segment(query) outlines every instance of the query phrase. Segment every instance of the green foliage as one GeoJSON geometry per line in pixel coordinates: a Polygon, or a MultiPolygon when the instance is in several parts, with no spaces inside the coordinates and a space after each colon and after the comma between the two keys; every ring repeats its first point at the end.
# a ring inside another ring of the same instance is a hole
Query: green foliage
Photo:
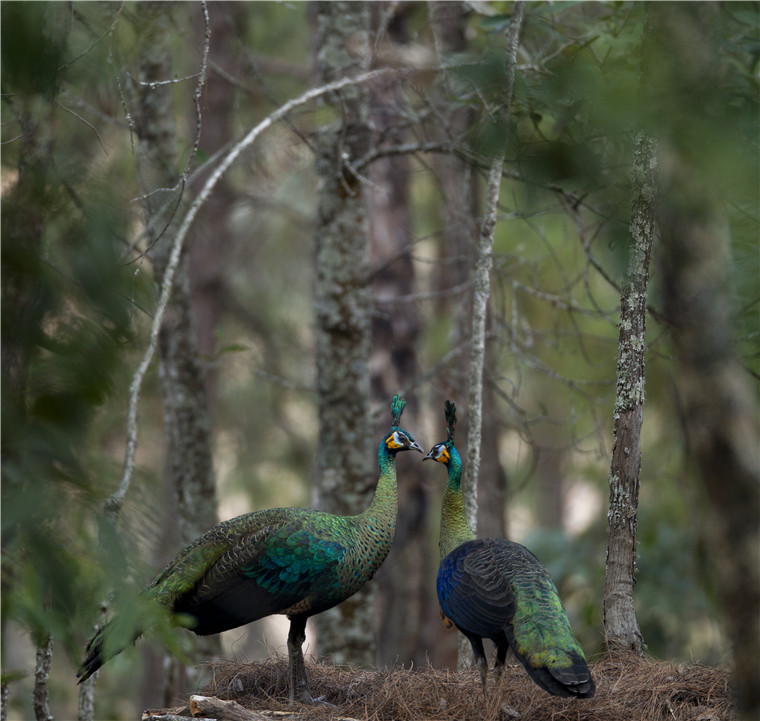
{"type": "Polygon", "coordinates": [[[59,70],[63,62],[66,49],[66,35],[60,31],[62,24],[66,22],[67,9],[56,2],[41,2],[29,7],[19,3],[6,3],[2,8],[2,41],[3,93],[9,92],[23,94],[38,93],[51,99],[57,92],[59,85],[59,70]]]}
{"type": "MultiPolygon", "coordinates": [[[[495,246],[491,322],[497,426],[510,485],[509,508],[545,502],[528,471],[530,445],[568,449],[566,477],[584,479],[606,500],[620,285],[628,259],[632,136],[643,126],[669,145],[693,156],[702,173],[714,180],[716,202],[730,230],[736,344],[746,366],[760,373],[757,318],[759,291],[758,8],[753,4],[527,3],[510,123],[494,120],[506,73],[503,41],[511,4],[494,2],[492,16],[469,15],[467,54],[444,59],[453,70],[442,90],[415,73],[396,112],[397,127],[382,142],[429,141],[450,109],[471,109],[474,120],[457,139],[482,162],[507,149],[495,246]],[[710,43],[693,43],[695,23],[711,28],[710,43]],[[656,31],[647,45],[641,44],[648,13],[656,31]],[[707,62],[721,82],[701,81],[707,62]]],[[[125,609],[128,634],[144,611],[133,597],[155,571],[152,548],[169,512],[160,478],[163,439],[156,377],[148,377],[141,402],[139,466],[118,534],[102,518],[102,503],[115,486],[123,456],[123,420],[130,371],[134,368],[155,296],[148,262],[131,247],[142,242],[133,199],[138,198],[133,140],[124,117],[124,89],[135,75],[139,4],[2,3],[3,175],[2,252],[2,472],[3,618],[38,634],[51,630],[77,660],[99,603],[112,588],[114,606],[125,609]]],[[[272,129],[231,173],[222,213],[199,222],[221,267],[212,293],[222,309],[215,321],[216,347],[204,358],[212,378],[215,451],[225,518],[253,507],[309,504],[315,442],[311,248],[316,209],[312,149],[314,132],[340,115],[316,106],[272,129]]],[[[649,317],[637,600],[640,624],[651,654],[714,661],[720,656],[719,636],[705,638],[702,629],[716,627],[712,591],[705,579],[702,520],[710,511],[679,470],[682,458],[666,324],[649,317]]],[[[211,37],[232,51],[216,59],[205,90],[230,82],[231,100],[221,116],[212,99],[203,104],[203,132],[198,163],[215,156],[206,131],[218,122],[226,143],[311,83],[312,32],[307,4],[260,3],[211,5],[208,12],[228,14],[228,34],[211,37]]],[[[468,315],[466,290],[441,305],[424,299],[448,265],[470,262],[440,245],[440,187],[433,155],[419,154],[412,162],[412,237],[416,284],[410,292],[420,324],[419,377],[400,380],[417,393],[418,409],[445,387],[465,418],[466,371],[452,370],[451,358],[468,350],[453,329],[468,315]]],[[[585,650],[599,649],[606,521],[603,510],[580,536],[542,530],[521,539],[550,567],[585,650]]],[[[176,77],[192,77],[198,68],[199,6],[179,4],[173,14],[172,61],[176,77]]],[[[104,675],[103,716],[130,715],[114,699],[139,665],[134,653],[116,658],[116,681],[104,675]]],[[[410,41],[390,50],[433,49],[427,5],[415,4],[405,10],[410,41]]],[[[182,636],[160,617],[156,635],[181,652],[182,636]]],[[[194,80],[174,85],[179,108],[189,107],[194,80]]],[[[185,152],[195,131],[195,118],[178,120],[185,152]]],[[[659,308],[659,276],[654,264],[649,305],[659,308]]],[[[440,422],[439,400],[428,411],[440,422]]]]}

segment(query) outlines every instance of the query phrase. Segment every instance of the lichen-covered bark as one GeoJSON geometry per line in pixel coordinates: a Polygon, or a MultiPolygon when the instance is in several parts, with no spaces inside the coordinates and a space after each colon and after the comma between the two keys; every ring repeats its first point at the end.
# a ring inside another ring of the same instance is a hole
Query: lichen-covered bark
{"type": "Polygon", "coordinates": [[[654,140],[642,133],[636,139],[634,150],[634,192],[630,226],[631,240],[629,264],[621,297],[621,311],[618,350],[613,449],[609,482],[608,539],[604,601],[605,642],[609,649],[627,649],[643,653],[643,641],[636,617],[633,600],[641,453],[645,372],[647,293],[650,259],[654,233],[657,168],[656,146],[654,140]]]}
{"type": "Polygon", "coordinates": [[[34,674],[33,705],[36,721],[53,721],[54,718],[49,705],[49,680],[52,657],[53,639],[52,635],[48,632],[38,641],[34,674]]]}
{"type": "MultiPolygon", "coordinates": [[[[167,480],[174,493],[176,513],[167,514],[176,517],[178,538],[165,538],[167,549],[187,545],[217,522],[215,482],[213,471],[209,422],[203,375],[192,321],[186,255],[179,265],[159,336],[160,375],[167,449],[167,480]]],[[[164,3],[146,3],[141,7],[139,84],[133,88],[133,110],[137,134],[138,170],[152,263],[157,284],[161,285],[170,256],[172,235],[180,214],[176,145],[176,127],[171,85],[149,85],[173,78],[169,46],[171,5],[164,3]],[[172,191],[154,192],[161,189],[176,188],[172,191]]],[[[194,673],[179,666],[173,669],[165,693],[173,698],[188,682],[184,675],[194,673]]],[[[198,651],[205,657],[219,652],[218,636],[197,640],[198,651]]]]}
{"type": "MultiPolygon", "coordinates": [[[[493,159],[489,171],[484,212],[481,224],[476,257],[474,278],[468,402],[469,416],[466,462],[462,484],[469,525],[477,535],[477,507],[482,435],[483,399],[483,371],[486,354],[486,327],[488,300],[490,293],[490,273],[493,261],[493,246],[504,159],[503,153],[493,159]]],[[[507,128],[511,112],[512,95],[516,71],[516,62],[524,14],[524,2],[516,1],[513,6],[512,21],[506,33],[506,77],[498,112],[502,125],[507,128]]]]}
{"type": "MultiPolygon", "coordinates": [[[[316,146],[316,168],[320,181],[317,228],[315,238],[315,293],[317,378],[319,429],[316,501],[319,508],[340,514],[354,514],[368,506],[377,476],[376,443],[372,437],[369,416],[369,386],[370,319],[369,290],[367,286],[369,223],[365,183],[350,170],[351,161],[362,157],[370,148],[367,89],[354,85],[328,97],[327,101],[336,109],[336,122],[319,134],[316,146]]],[[[320,85],[367,70],[369,55],[369,10],[364,2],[323,2],[318,5],[318,39],[317,62],[320,85]]],[[[371,583],[336,608],[317,618],[319,651],[342,663],[374,664],[375,640],[372,632],[375,586],[371,583]]]]}

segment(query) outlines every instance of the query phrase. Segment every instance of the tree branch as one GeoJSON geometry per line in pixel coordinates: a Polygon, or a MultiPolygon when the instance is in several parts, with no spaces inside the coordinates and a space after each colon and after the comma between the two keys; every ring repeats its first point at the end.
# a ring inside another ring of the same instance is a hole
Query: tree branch
{"type": "Polygon", "coordinates": [[[114,518],[118,516],[133,476],[138,437],[138,408],[142,384],[157,347],[160,329],[171,293],[186,236],[196,216],[205,203],[220,180],[242,153],[255,142],[264,131],[287,116],[294,109],[326,94],[353,85],[365,84],[392,71],[392,69],[379,69],[351,78],[344,78],[310,90],[284,104],[249,131],[226,155],[205,183],[195,200],[191,203],[175,235],[164,277],[147,347],[130,385],[127,418],[127,438],[122,475],[118,488],[106,501],[106,509],[114,518]]]}
{"type": "MultiPolygon", "coordinates": [[[[493,243],[504,162],[504,150],[493,161],[489,172],[485,210],[480,232],[478,254],[474,285],[473,312],[468,401],[469,413],[467,448],[467,463],[462,484],[468,521],[473,531],[477,533],[477,482],[480,465],[482,422],[483,370],[485,355],[486,327],[487,308],[490,290],[490,273],[493,261],[493,243]]],[[[524,3],[520,0],[514,3],[512,19],[507,36],[507,79],[502,99],[500,114],[501,120],[506,123],[510,115],[517,53],[524,14],[524,3]]]]}

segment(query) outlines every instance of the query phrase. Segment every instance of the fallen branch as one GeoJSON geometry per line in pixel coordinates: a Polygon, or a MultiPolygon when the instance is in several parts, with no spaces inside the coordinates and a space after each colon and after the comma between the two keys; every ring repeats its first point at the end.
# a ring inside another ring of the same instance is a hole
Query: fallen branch
{"type": "Polygon", "coordinates": [[[235,701],[226,701],[215,697],[211,697],[196,695],[190,696],[190,709],[191,713],[194,718],[203,717],[210,717],[222,721],[270,721],[265,716],[245,708],[235,701]]]}

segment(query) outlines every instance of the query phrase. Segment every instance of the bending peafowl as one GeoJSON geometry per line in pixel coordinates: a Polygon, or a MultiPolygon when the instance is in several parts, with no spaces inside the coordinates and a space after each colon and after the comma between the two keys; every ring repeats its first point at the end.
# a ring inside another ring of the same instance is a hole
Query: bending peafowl
{"type": "MultiPolygon", "coordinates": [[[[257,511],[220,523],[183,550],[143,592],[176,615],[183,614],[188,626],[198,635],[208,635],[232,629],[272,614],[284,614],[291,620],[288,640],[290,701],[311,702],[302,650],[307,619],[344,601],[371,579],[389,553],[394,536],[398,502],[395,457],[399,451],[424,451],[398,424],[406,402],[397,395],[391,403],[392,428],[379,445],[378,456],[380,474],[372,504],[357,516],[339,516],[306,508],[281,508],[257,511]]],[[[77,674],[80,683],[89,677],[108,659],[124,648],[113,640],[117,635],[113,619],[101,629],[88,644],[85,658],[77,674]]]]}
{"type": "Polygon", "coordinates": [[[448,437],[446,442],[436,444],[424,458],[444,463],[448,470],[448,484],[443,498],[439,547],[441,558],[437,579],[438,598],[445,621],[450,620],[469,640],[476,658],[485,693],[487,666],[482,640],[489,637],[497,646],[496,670],[501,673],[509,646],[535,683],[552,695],[590,699],[594,695],[595,686],[582,649],[575,638],[555,586],[548,572],[534,555],[523,546],[502,538],[476,539],[467,522],[461,484],[462,463],[453,440],[456,417],[455,405],[446,400],[445,409],[448,437]]]}

